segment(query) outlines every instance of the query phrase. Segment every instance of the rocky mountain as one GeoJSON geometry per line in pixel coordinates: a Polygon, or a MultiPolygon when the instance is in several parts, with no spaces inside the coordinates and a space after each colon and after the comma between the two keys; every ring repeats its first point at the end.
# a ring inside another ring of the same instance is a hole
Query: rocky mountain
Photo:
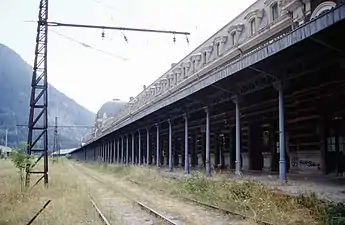
{"type": "MultiPolygon", "coordinates": [[[[16,127],[17,123],[25,125],[28,123],[29,107],[29,101],[31,89],[31,85],[32,67],[27,63],[14,51],[0,43],[0,145],[5,145],[5,130],[8,129],[8,146],[14,146],[27,139],[27,127],[16,127]]],[[[50,84],[48,90],[48,119],[49,125],[54,125],[54,119],[58,116],[58,124],[64,126],[69,126],[59,128],[59,139],[61,144],[61,148],[66,148],[75,147],[79,145],[82,138],[90,129],[86,128],[77,128],[74,126],[92,126],[95,116],[94,114],[64,94],[60,92],[50,84]]],[[[49,146],[52,147],[53,141],[54,129],[49,127],[49,146]]]]}

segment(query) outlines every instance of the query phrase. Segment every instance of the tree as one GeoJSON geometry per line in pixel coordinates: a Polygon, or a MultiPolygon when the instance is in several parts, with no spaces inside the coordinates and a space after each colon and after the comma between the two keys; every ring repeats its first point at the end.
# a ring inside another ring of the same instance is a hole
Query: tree
{"type": "Polygon", "coordinates": [[[24,143],[23,145],[23,143],[17,148],[13,149],[11,159],[15,166],[19,171],[18,171],[20,178],[21,187],[21,191],[23,191],[24,183],[24,172],[27,166],[31,166],[32,164],[32,156],[27,154],[26,151],[26,144],[24,143]]]}

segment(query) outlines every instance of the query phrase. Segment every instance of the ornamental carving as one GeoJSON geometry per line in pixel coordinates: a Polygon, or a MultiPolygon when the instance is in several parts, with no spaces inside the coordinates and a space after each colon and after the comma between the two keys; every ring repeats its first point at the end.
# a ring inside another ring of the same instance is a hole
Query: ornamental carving
{"type": "MultiPolygon", "coordinates": [[[[116,124],[121,120],[128,116],[131,108],[137,110],[145,105],[157,96],[163,93],[165,93],[172,89],[178,84],[185,81],[186,78],[191,76],[201,69],[204,66],[212,62],[216,58],[220,57],[227,51],[240,43],[246,43],[250,38],[250,36],[244,35],[245,27],[249,27],[248,22],[255,17],[257,29],[262,22],[262,19],[265,15],[265,9],[255,9],[254,7],[240,15],[239,19],[244,17],[243,21],[238,20],[227,28],[215,34],[216,38],[210,40],[204,45],[199,48],[197,53],[189,56],[187,60],[182,63],[173,65],[170,71],[161,78],[157,80],[151,85],[138,95],[136,99],[130,103],[126,105],[112,121],[112,124],[116,124]],[[223,36],[224,31],[226,35],[223,36]],[[244,13],[248,13],[245,16],[244,13]],[[211,44],[210,41],[214,41],[211,44]]],[[[294,21],[299,19],[300,17],[301,2],[305,3],[311,0],[261,0],[260,5],[265,5],[266,10],[269,10],[269,7],[277,1],[282,10],[279,14],[280,16],[284,15],[281,12],[285,10],[293,10],[293,17],[294,21]]],[[[258,31],[256,34],[261,35],[258,31]]]]}
{"type": "Polygon", "coordinates": [[[191,63],[190,61],[186,61],[181,64],[182,68],[183,78],[186,78],[191,75],[192,72],[191,63]]]}
{"type": "Polygon", "coordinates": [[[156,82],[154,86],[155,86],[156,90],[155,94],[157,95],[161,93],[162,90],[160,81],[156,82]]]}
{"type": "Polygon", "coordinates": [[[203,51],[204,57],[204,61],[203,63],[204,65],[210,62],[211,60],[211,58],[210,58],[212,54],[213,50],[213,45],[212,45],[205,47],[203,51]]]}
{"type": "Polygon", "coordinates": [[[169,80],[169,87],[171,87],[175,85],[176,85],[176,74],[172,73],[170,73],[167,75],[167,79],[169,80]]]}
{"type": "Polygon", "coordinates": [[[190,61],[192,62],[192,69],[193,73],[194,73],[199,70],[202,65],[202,54],[200,53],[196,54],[195,54],[190,57],[190,61]]]}
{"type": "Polygon", "coordinates": [[[245,19],[249,21],[254,18],[257,18],[262,19],[264,15],[265,10],[263,9],[255,9],[257,10],[250,11],[245,17],[245,19]]]}
{"type": "Polygon", "coordinates": [[[277,0],[267,0],[264,2],[265,6],[271,6],[273,3],[278,2],[277,0]]]}
{"type": "Polygon", "coordinates": [[[153,97],[155,96],[156,92],[156,88],[154,85],[150,87],[150,96],[153,97]]]}
{"type": "Polygon", "coordinates": [[[162,90],[163,92],[167,91],[169,87],[169,83],[167,82],[169,82],[167,78],[162,78],[161,81],[162,90]]]}

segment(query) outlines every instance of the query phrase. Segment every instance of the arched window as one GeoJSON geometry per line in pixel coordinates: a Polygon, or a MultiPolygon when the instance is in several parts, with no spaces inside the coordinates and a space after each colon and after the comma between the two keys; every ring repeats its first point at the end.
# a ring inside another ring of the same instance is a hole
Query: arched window
{"type": "Polygon", "coordinates": [[[276,21],[277,20],[279,15],[278,8],[278,4],[276,1],[273,5],[272,3],[271,10],[272,21],[276,21]]]}
{"type": "Polygon", "coordinates": [[[203,52],[203,59],[204,57],[203,61],[204,59],[204,64],[208,63],[207,62],[207,52],[205,52],[207,51],[203,52]]]}
{"type": "Polygon", "coordinates": [[[231,40],[229,41],[231,41],[231,45],[234,46],[235,44],[236,39],[235,41],[236,37],[236,32],[233,32],[229,35],[231,36],[231,40]]]}
{"type": "Polygon", "coordinates": [[[218,57],[219,56],[221,55],[220,46],[220,42],[219,42],[217,43],[216,44],[216,49],[217,53],[216,51],[218,57]]]}
{"type": "Polygon", "coordinates": [[[315,18],[323,14],[328,12],[329,11],[333,8],[336,7],[336,3],[332,1],[328,1],[324,2],[318,5],[313,12],[311,16],[311,19],[315,18]]]}
{"type": "Polygon", "coordinates": [[[250,35],[254,35],[256,31],[256,19],[255,18],[251,20],[250,23],[250,35]]]}

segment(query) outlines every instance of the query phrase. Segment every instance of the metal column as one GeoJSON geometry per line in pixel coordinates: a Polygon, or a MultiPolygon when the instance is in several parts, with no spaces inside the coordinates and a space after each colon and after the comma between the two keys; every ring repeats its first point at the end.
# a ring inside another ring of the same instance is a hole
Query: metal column
{"type": "Polygon", "coordinates": [[[184,136],[185,142],[185,173],[189,174],[190,173],[189,158],[188,141],[188,118],[186,114],[184,115],[185,123],[185,138],[184,136]]]}
{"type": "Polygon", "coordinates": [[[282,182],[286,181],[286,169],[285,150],[285,128],[284,124],[285,120],[284,115],[284,98],[283,87],[284,89],[282,82],[278,82],[276,85],[276,89],[278,90],[279,96],[279,151],[280,155],[279,164],[279,178],[282,182]]]}
{"type": "Polygon", "coordinates": [[[116,152],[116,139],[114,139],[113,144],[113,163],[116,163],[116,158],[117,160],[116,155],[117,157],[116,152]]]}
{"type": "Polygon", "coordinates": [[[125,139],[123,135],[122,138],[122,142],[121,157],[121,162],[123,165],[124,161],[124,145],[125,139]]]}
{"type": "Polygon", "coordinates": [[[134,143],[135,139],[135,133],[132,133],[132,154],[131,159],[132,157],[132,162],[131,162],[133,166],[135,164],[135,160],[134,162],[135,159],[135,155],[134,157],[135,151],[134,152],[135,148],[134,150],[135,141],[134,143]]]}
{"type": "Polygon", "coordinates": [[[129,157],[128,152],[129,154],[129,139],[127,134],[126,136],[126,166],[128,163],[129,157]]]}
{"type": "Polygon", "coordinates": [[[236,95],[233,99],[234,104],[235,102],[236,120],[236,128],[235,126],[236,132],[236,159],[235,163],[236,167],[235,173],[238,175],[242,174],[241,173],[241,156],[240,158],[241,152],[241,137],[240,118],[239,101],[239,97],[237,96],[236,95]]]}
{"type": "Polygon", "coordinates": [[[101,147],[101,160],[103,164],[104,161],[104,145],[102,142],[101,147]]]}
{"type": "Polygon", "coordinates": [[[107,143],[104,143],[104,163],[108,162],[107,161],[107,152],[108,148],[107,147],[107,143]]]}
{"type": "Polygon", "coordinates": [[[210,158],[210,124],[209,111],[207,107],[205,107],[206,117],[206,155],[205,159],[206,173],[207,176],[211,176],[210,158]]]}
{"type": "Polygon", "coordinates": [[[169,143],[169,156],[168,160],[169,170],[171,171],[173,170],[172,161],[172,124],[169,118],[168,122],[169,126],[169,141],[168,139],[169,143]]]}
{"type": "Polygon", "coordinates": [[[96,161],[96,147],[93,146],[93,161],[96,161]]]}
{"type": "Polygon", "coordinates": [[[160,149],[159,140],[160,142],[159,137],[159,126],[160,125],[156,124],[157,136],[156,141],[157,139],[156,146],[156,166],[159,167],[160,165],[160,149]]]}
{"type": "Polygon", "coordinates": [[[102,161],[104,164],[105,158],[105,145],[103,142],[102,147],[102,161]]]}
{"type": "Polygon", "coordinates": [[[141,165],[141,157],[142,159],[141,152],[141,134],[139,129],[138,132],[138,155],[139,153],[138,160],[138,164],[141,165]]]}
{"type": "Polygon", "coordinates": [[[118,138],[117,141],[117,162],[119,165],[120,161],[120,138],[118,138]]]}
{"type": "Polygon", "coordinates": [[[111,161],[111,143],[109,140],[108,145],[108,162],[110,165],[111,161]]]}
{"type": "Polygon", "coordinates": [[[146,158],[146,164],[149,165],[150,161],[149,162],[150,156],[150,151],[149,136],[149,128],[146,128],[147,134],[147,140],[146,145],[147,143],[146,150],[147,155],[146,158]]]}
{"type": "Polygon", "coordinates": [[[98,163],[100,151],[100,147],[101,146],[97,145],[96,152],[96,160],[98,163]]]}
{"type": "Polygon", "coordinates": [[[107,146],[106,149],[107,149],[106,156],[106,162],[109,163],[110,155],[110,144],[108,141],[106,145],[107,146]]]}

